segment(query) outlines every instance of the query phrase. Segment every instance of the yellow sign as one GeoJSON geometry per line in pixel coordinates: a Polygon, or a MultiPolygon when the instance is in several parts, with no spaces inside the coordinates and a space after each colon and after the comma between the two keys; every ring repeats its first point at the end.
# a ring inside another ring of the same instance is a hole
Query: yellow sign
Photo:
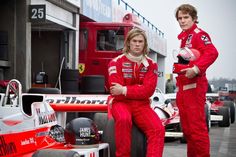
{"type": "Polygon", "coordinates": [[[78,68],[80,74],[82,74],[85,70],[85,64],[83,63],[79,63],[78,68]]]}

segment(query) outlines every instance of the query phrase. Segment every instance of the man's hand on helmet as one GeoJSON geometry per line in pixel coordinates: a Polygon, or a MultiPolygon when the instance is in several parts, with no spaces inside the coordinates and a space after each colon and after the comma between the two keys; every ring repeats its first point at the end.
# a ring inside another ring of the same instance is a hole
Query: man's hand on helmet
{"type": "Polygon", "coordinates": [[[181,72],[185,72],[185,77],[189,78],[189,79],[193,78],[198,75],[199,71],[198,67],[196,66],[194,66],[191,68],[182,69],[181,72]]]}

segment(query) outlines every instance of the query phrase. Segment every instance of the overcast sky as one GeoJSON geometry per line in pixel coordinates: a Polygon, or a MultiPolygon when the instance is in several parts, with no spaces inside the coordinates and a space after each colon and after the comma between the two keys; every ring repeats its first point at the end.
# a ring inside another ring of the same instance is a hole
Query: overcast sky
{"type": "Polygon", "coordinates": [[[236,28],[236,0],[124,0],[142,15],[157,27],[165,33],[165,37],[167,40],[167,55],[166,73],[171,73],[172,67],[174,60],[172,56],[172,49],[179,49],[180,42],[177,38],[177,36],[181,31],[177,22],[174,15],[175,14],[175,10],[180,4],[187,3],[194,5],[197,9],[198,13],[198,18],[199,22],[198,26],[204,30],[209,34],[211,38],[213,43],[219,52],[219,56],[215,63],[208,69],[207,74],[208,79],[217,78],[215,79],[222,78],[236,79],[236,28]]]}

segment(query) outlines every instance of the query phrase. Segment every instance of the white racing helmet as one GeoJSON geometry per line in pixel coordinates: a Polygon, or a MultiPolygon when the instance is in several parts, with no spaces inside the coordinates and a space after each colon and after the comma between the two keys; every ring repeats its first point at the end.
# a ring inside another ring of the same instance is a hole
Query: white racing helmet
{"type": "Polygon", "coordinates": [[[178,63],[174,63],[172,72],[177,74],[181,73],[181,70],[187,68],[191,67],[194,65],[190,64],[190,61],[194,61],[198,59],[199,59],[200,55],[200,52],[198,50],[191,48],[183,47],[185,48],[183,48],[178,51],[173,51],[173,55],[178,59],[178,63]]]}
{"type": "Polygon", "coordinates": [[[180,50],[177,56],[178,58],[180,57],[186,61],[193,61],[197,60],[200,56],[200,52],[198,50],[191,48],[185,47],[181,49],[180,50]]]}

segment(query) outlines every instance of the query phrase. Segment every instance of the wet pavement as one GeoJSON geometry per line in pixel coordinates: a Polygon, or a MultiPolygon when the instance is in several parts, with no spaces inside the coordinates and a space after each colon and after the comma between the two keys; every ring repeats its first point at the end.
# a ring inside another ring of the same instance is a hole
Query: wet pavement
{"type": "MultiPolygon", "coordinates": [[[[210,130],[211,153],[211,157],[236,157],[236,122],[235,122],[229,127],[219,127],[216,125],[212,126],[210,130]]],[[[164,153],[163,157],[186,157],[186,144],[183,144],[178,141],[180,140],[176,140],[174,141],[165,143],[164,153]]]]}

